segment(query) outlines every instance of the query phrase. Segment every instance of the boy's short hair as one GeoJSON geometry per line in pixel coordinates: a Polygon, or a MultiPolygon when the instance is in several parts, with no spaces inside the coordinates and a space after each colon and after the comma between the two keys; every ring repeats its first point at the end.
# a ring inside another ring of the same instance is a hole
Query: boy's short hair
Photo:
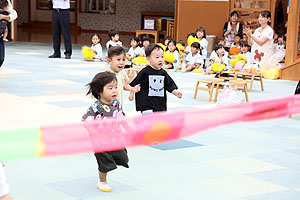
{"type": "Polygon", "coordinates": [[[160,49],[164,51],[162,47],[161,46],[154,43],[152,44],[150,44],[145,50],[146,57],[150,56],[151,53],[156,49],[160,49]]]}
{"type": "Polygon", "coordinates": [[[131,38],[131,42],[133,40],[137,42],[138,44],[139,42],[140,41],[138,37],[134,36],[131,38]]]}
{"type": "Polygon", "coordinates": [[[143,36],[142,38],[142,42],[147,41],[151,42],[150,41],[150,37],[148,36],[143,36]]]}
{"type": "Polygon", "coordinates": [[[100,93],[104,92],[103,91],[104,86],[113,81],[117,81],[117,78],[115,74],[110,72],[101,72],[97,74],[96,74],[92,80],[91,82],[86,85],[88,87],[88,91],[86,95],[88,95],[90,94],[97,99],[100,99],[100,93]]]}
{"type": "Polygon", "coordinates": [[[181,46],[185,46],[185,42],[182,40],[178,40],[177,43],[183,45],[181,46]]]}
{"type": "Polygon", "coordinates": [[[125,49],[123,47],[117,46],[113,46],[109,48],[108,51],[108,58],[110,58],[110,60],[113,56],[117,56],[122,54],[126,55],[125,49]]]}
{"type": "Polygon", "coordinates": [[[193,47],[197,49],[200,49],[200,43],[199,42],[195,42],[191,44],[191,47],[193,47]]]}
{"type": "Polygon", "coordinates": [[[111,40],[112,38],[113,37],[118,34],[120,33],[116,30],[112,29],[108,32],[108,35],[111,40]]]}
{"type": "Polygon", "coordinates": [[[3,9],[8,6],[8,1],[6,0],[0,0],[0,9],[3,9]]]}

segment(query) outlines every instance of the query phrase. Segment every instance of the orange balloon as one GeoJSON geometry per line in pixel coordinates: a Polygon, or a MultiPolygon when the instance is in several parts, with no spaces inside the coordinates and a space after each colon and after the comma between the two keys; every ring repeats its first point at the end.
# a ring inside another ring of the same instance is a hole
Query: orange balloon
{"type": "Polygon", "coordinates": [[[156,121],[152,126],[149,132],[147,132],[144,136],[144,143],[147,145],[153,145],[165,141],[165,139],[168,133],[171,132],[171,128],[170,124],[164,121],[156,121]]]}

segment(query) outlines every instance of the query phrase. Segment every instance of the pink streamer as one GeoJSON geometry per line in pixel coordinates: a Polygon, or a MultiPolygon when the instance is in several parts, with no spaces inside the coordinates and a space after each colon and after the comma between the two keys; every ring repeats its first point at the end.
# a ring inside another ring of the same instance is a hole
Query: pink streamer
{"type": "Polygon", "coordinates": [[[40,127],[43,133],[42,138],[46,148],[44,155],[47,156],[93,152],[101,152],[115,150],[133,146],[144,145],[152,145],[176,140],[187,137],[208,129],[235,122],[260,120],[276,118],[294,114],[300,113],[300,95],[282,98],[234,105],[223,107],[219,107],[211,109],[191,109],[172,112],[161,112],[134,117],[120,118],[108,118],[104,120],[95,120],[60,126],[40,127]]]}

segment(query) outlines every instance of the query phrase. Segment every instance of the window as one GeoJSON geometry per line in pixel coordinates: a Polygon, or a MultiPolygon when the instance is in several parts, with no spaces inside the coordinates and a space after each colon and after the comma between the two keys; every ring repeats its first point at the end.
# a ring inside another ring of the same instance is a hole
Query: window
{"type": "MultiPolygon", "coordinates": [[[[51,10],[52,8],[52,0],[37,0],[36,2],[36,6],[38,10],[51,10]]],[[[76,0],[70,0],[70,10],[75,10],[75,6],[76,0]]]]}
{"type": "Polygon", "coordinates": [[[111,14],[115,14],[116,6],[116,0],[86,0],[86,7],[85,11],[90,13],[94,13],[111,14]]]}

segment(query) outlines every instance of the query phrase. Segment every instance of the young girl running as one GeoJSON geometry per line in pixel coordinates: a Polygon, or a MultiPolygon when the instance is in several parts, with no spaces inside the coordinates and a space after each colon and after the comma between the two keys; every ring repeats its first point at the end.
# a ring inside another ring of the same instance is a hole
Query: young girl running
{"type": "MultiPolygon", "coordinates": [[[[87,83],[88,89],[87,95],[91,94],[97,100],[87,111],[87,113],[83,115],[82,119],[83,121],[87,120],[102,119],[108,117],[117,117],[118,114],[124,114],[123,112],[121,103],[117,100],[118,90],[117,78],[116,75],[110,72],[101,72],[96,75],[88,85],[87,83]]],[[[121,149],[121,150],[102,152],[95,152],[95,156],[98,164],[99,177],[100,181],[97,185],[98,189],[104,192],[111,192],[112,188],[110,186],[107,181],[107,173],[117,168],[117,165],[120,165],[129,168],[128,163],[129,159],[128,158],[126,149],[121,149]]]]}
{"type": "Polygon", "coordinates": [[[101,38],[99,34],[93,34],[92,37],[92,45],[91,47],[94,51],[94,60],[97,61],[103,61],[102,47],[100,43],[101,42],[101,38]]]}

